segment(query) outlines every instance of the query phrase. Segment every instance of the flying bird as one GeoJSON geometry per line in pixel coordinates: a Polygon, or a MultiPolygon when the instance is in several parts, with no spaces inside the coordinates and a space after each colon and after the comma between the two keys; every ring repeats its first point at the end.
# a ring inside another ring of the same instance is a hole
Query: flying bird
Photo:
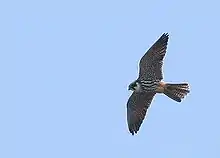
{"type": "Polygon", "coordinates": [[[144,55],[141,59],[139,63],[139,77],[133,82],[128,86],[128,90],[132,90],[133,92],[128,100],[127,105],[127,121],[129,130],[132,135],[138,132],[141,125],[145,117],[147,111],[156,93],[162,93],[175,101],[179,102],[190,92],[188,83],[176,83],[178,84],[162,82],[163,76],[162,70],[163,60],[166,53],[169,36],[168,33],[164,33],[150,48],[144,55]]]}

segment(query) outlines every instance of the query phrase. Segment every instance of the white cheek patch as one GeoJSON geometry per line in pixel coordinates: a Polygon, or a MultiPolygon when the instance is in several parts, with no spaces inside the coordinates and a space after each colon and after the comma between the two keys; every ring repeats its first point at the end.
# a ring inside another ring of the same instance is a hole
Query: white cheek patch
{"type": "Polygon", "coordinates": [[[141,87],[139,83],[138,82],[136,87],[135,88],[136,93],[137,92],[141,92],[141,87]]]}

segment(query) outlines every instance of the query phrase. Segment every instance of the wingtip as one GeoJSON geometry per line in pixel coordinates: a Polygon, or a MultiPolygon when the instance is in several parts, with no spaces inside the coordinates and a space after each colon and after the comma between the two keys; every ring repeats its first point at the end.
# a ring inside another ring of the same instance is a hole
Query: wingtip
{"type": "Polygon", "coordinates": [[[138,130],[129,129],[129,130],[132,135],[133,136],[138,133],[138,130]]]}
{"type": "Polygon", "coordinates": [[[130,132],[133,137],[136,133],[137,132],[131,131],[130,132]]]}
{"type": "Polygon", "coordinates": [[[164,36],[169,37],[169,33],[167,32],[165,32],[165,34],[164,32],[162,36],[164,36]]]}

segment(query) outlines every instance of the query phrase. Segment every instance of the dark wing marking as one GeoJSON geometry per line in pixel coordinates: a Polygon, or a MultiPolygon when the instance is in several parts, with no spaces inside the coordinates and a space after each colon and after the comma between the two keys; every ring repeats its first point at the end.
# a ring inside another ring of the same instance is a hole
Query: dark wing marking
{"type": "Polygon", "coordinates": [[[154,92],[140,93],[133,92],[129,99],[127,103],[127,121],[129,130],[132,135],[138,131],[145,117],[147,110],[149,107],[152,101],[155,94],[154,92]]]}
{"type": "Polygon", "coordinates": [[[163,59],[165,55],[167,47],[169,37],[168,33],[164,33],[151,47],[145,54],[141,59],[139,65],[139,79],[145,79],[158,80],[162,80],[163,78],[162,69],[163,59]]]}

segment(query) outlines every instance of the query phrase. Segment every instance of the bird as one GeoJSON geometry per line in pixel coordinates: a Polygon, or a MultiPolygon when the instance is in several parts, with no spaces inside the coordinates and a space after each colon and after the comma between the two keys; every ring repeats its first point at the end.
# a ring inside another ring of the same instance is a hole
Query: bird
{"type": "Polygon", "coordinates": [[[133,91],[127,102],[127,122],[129,131],[132,135],[137,134],[142,124],[148,109],[150,106],[155,95],[158,93],[164,94],[173,100],[177,102],[181,102],[184,97],[190,92],[189,84],[185,82],[181,83],[168,83],[163,81],[163,74],[162,72],[163,60],[166,53],[169,37],[169,33],[163,33],[155,43],[145,52],[144,56],[140,59],[139,66],[139,75],[136,80],[129,84],[128,89],[129,90],[133,91]]]}

